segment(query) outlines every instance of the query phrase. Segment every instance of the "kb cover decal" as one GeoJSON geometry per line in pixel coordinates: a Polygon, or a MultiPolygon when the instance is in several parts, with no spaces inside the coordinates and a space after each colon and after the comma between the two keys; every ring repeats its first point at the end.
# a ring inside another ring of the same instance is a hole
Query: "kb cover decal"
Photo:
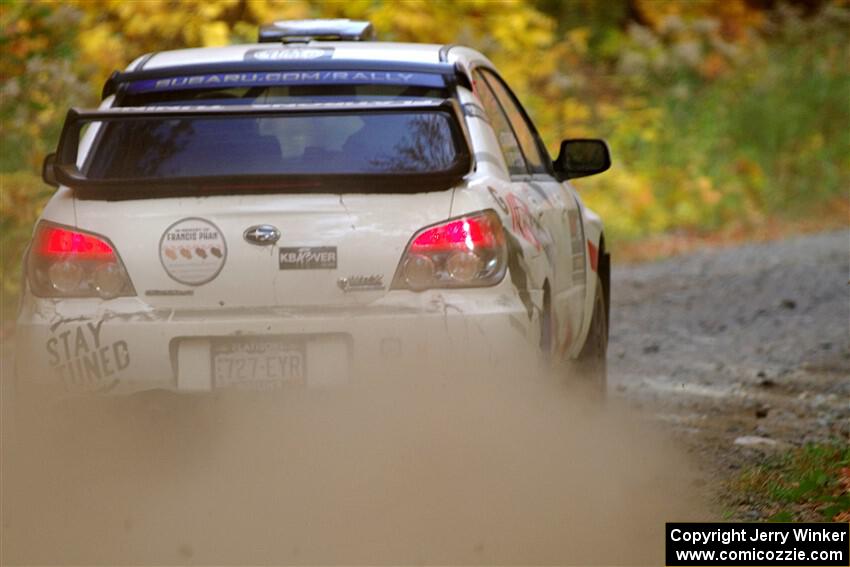
{"type": "Polygon", "coordinates": [[[327,246],[322,247],[281,247],[279,250],[279,270],[322,269],[337,269],[337,247],[327,246]]]}
{"type": "Polygon", "coordinates": [[[166,230],[161,239],[159,249],[160,260],[167,274],[177,282],[187,285],[197,286],[210,282],[219,274],[225,263],[227,251],[224,238],[220,230],[212,222],[199,218],[186,218],[172,225],[166,230]]]}

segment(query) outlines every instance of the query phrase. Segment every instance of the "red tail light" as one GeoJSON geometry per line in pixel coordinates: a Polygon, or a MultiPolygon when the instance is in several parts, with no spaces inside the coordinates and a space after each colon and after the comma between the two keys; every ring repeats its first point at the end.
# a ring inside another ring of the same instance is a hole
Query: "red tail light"
{"type": "Polygon", "coordinates": [[[409,251],[415,253],[449,251],[457,249],[492,248],[502,245],[504,238],[501,225],[498,220],[485,213],[479,216],[466,217],[424,230],[416,236],[409,247],[409,251]]]}
{"type": "Polygon", "coordinates": [[[42,297],[93,297],[110,298],[136,294],[121,261],[110,242],[105,237],[41,221],[36,229],[28,261],[28,275],[32,293],[42,297]]]}
{"type": "Polygon", "coordinates": [[[465,216],[423,229],[412,238],[398,267],[392,287],[396,289],[411,289],[416,291],[433,288],[481,287],[495,285],[501,281],[506,271],[507,253],[503,228],[498,215],[491,210],[465,216]]]}
{"type": "Polygon", "coordinates": [[[48,225],[36,233],[37,242],[36,251],[45,256],[61,256],[72,255],[78,258],[96,258],[109,259],[114,256],[113,248],[106,242],[95,236],[58,227],[48,225]]]}

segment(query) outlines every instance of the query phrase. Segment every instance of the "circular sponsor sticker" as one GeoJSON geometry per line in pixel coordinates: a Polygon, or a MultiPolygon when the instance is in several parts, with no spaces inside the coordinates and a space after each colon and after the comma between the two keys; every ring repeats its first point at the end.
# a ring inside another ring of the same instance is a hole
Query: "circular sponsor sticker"
{"type": "Polygon", "coordinates": [[[161,262],[165,270],[171,278],[180,283],[195,286],[204,284],[214,279],[225,265],[227,251],[225,240],[220,230],[212,223],[202,218],[186,218],[175,223],[167,229],[160,240],[159,253],[161,262]]]}

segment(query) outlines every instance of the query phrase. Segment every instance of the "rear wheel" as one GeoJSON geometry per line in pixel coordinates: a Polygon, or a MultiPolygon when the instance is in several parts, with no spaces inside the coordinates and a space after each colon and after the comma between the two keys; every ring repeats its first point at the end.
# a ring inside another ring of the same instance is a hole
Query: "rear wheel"
{"type": "Polygon", "coordinates": [[[571,370],[581,382],[587,384],[590,389],[604,397],[607,389],[607,361],[608,329],[605,297],[601,279],[596,275],[596,289],[590,326],[584,345],[577,359],[573,362],[571,370]]]}

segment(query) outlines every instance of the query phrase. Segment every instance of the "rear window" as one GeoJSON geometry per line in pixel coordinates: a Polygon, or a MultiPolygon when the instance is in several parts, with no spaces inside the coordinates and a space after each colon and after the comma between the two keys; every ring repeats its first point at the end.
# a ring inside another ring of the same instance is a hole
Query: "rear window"
{"type": "MultiPolygon", "coordinates": [[[[173,178],[203,176],[434,173],[449,170],[457,159],[457,139],[453,134],[449,114],[411,113],[402,115],[390,113],[335,114],[329,115],[135,121],[108,125],[86,163],[84,172],[90,179],[129,178],[173,178]]],[[[431,86],[384,84],[315,84],[311,85],[246,86],[213,89],[190,89],[124,94],[117,103],[120,107],[175,106],[238,106],[288,104],[358,103],[376,101],[441,100],[449,95],[445,88],[431,86]]]]}
{"type": "Polygon", "coordinates": [[[464,149],[453,116],[445,112],[411,110],[402,112],[362,111],[251,117],[242,116],[159,118],[138,118],[107,123],[82,171],[91,180],[125,179],[167,179],[218,176],[364,174],[442,173],[456,167],[464,149]]]}

